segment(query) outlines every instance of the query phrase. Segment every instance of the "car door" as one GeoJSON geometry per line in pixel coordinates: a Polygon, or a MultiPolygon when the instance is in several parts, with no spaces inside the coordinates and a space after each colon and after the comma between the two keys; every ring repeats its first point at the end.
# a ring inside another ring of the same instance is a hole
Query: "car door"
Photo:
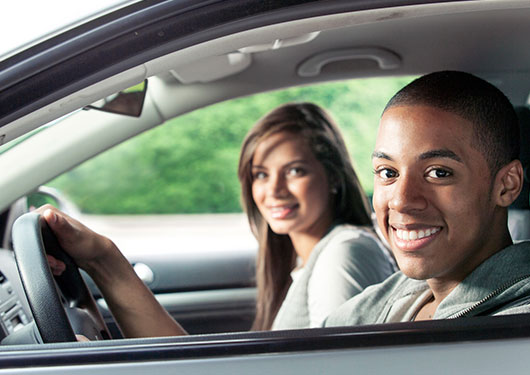
{"type": "MultiPolygon", "coordinates": [[[[198,215],[91,215],[82,215],[83,222],[95,230],[108,236],[120,247],[140,277],[151,290],[162,305],[188,332],[193,334],[221,332],[246,331],[250,328],[254,315],[255,295],[254,276],[256,245],[242,214],[202,214],[198,215]]],[[[91,285],[114,336],[118,335],[106,305],[93,283],[91,285]]]]}

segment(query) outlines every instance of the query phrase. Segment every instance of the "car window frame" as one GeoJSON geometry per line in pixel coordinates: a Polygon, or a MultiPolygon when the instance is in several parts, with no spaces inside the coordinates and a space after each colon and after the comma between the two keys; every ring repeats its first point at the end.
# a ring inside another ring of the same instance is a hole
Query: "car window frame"
{"type": "Polygon", "coordinates": [[[32,366],[54,366],[69,365],[82,366],[94,364],[101,365],[124,362],[135,364],[150,361],[179,361],[239,357],[251,355],[328,352],[340,350],[365,350],[387,348],[413,348],[423,345],[492,342],[501,342],[507,339],[530,339],[530,314],[500,316],[484,316],[468,318],[380,324],[359,326],[320,328],[278,331],[249,332],[191,336],[130,339],[76,343],[4,346],[0,352],[0,368],[9,369],[25,367],[30,357],[32,366]]]}

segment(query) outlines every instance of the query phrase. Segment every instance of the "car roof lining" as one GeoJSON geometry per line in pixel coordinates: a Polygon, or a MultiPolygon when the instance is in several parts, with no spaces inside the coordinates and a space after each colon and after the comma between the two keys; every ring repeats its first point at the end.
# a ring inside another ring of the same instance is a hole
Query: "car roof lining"
{"type": "Polygon", "coordinates": [[[292,86],[343,79],[393,75],[418,75],[432,70],[451,69],[467,70],[492,81],[508,94],[515,105],[525,104],[528,92],[517,88],[521,86],[521,80],[528,82],[527,74],[530,58],[530,49],[523,51],[516,47],[525,42],[530,32],[530,24],[526,21],[530,16],[529,8],[521,9],[521,2],[513,2],[517,10],[504,11],[506,20],[511,16],[512,22],[498,22],[497,2],[493,2],[479,12],[470,4],[466,7],[456,9],[453,4],[436,4],[431,7],[402,7],[408,12],[400,13],[397,9],[360,12],[353,15],[325,16],[310,20],[302,20],[266,27],[204,43],[160,58],[147,63],[148,75],[160,74],[166,86],[163,95],[157,97],[156,101],[164,117],[168,119],[191,110],[226,99],[256,93],[256,87],[266,91],[292,86]],[[236,76],[205,83],[182,85],[164,72],[179,64],[191,64],[196,61],[242,48],[252,43],[265,43],[276,38],[290,37],[320,30],[320,35],[312,41],[296,47],[265,51],[253,54],[250,66],[236,76]],[[312,77],[301,77],[295,72],[301,62],[314,55],[315,51],[325,51],[330,48],[362,48],[367,47],[386,50],[404,57],[402,63],[398,68],[385,71],[374,65],[336,64],[329,64],[319,75],[312,77]],[[487,55],[490,43],[501,40],[507,33],[512,38],[520,38],[519,43],[499,43],[499,53],[494,56],[487,55]],[[460,22],[454,25],[454,14],[450,17],[440,16],[433,8],[443,9],[444,5],[453,10],[460,22]],[[437,42],[443,44],[438,53],[432,53],[429,45],[437,42]],[[433,30],[445,30],[448,35],[436,38],[433,30]],[[404,20],[414,26],[407,30],[403,26],[404,20]],[[510,33],[515,24],[520,29],[519,33],[510,33]],[[477,30],[475,35],[469,35],[468,28],[477,30]],[[275,74],[260,74],[265,68],[275,74]],[[481,48],[479,41],[489,41],[481,48]],[[399,38],[388,35],[402,34],[399,38]],[[524,58],[514,59],[522,53],[524,58]],[[425,32],[410,31],[419,29],[425,32]],[[502,78],[498,73],[501,68],[502,78]],[[181,98],[192,98],[187,101],[181,98]]]}

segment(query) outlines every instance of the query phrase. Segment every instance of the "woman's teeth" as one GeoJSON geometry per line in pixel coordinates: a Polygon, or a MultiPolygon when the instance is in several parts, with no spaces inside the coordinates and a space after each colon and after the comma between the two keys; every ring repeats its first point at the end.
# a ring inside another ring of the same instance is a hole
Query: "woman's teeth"
{"type": "Polygon", "coordinates": [[[271,211],[271,217],[276,219],[279,218],[283,218],[292,211],[293,206],[283,206],[279,207],[275,207],[270,209],[271,211]]]}

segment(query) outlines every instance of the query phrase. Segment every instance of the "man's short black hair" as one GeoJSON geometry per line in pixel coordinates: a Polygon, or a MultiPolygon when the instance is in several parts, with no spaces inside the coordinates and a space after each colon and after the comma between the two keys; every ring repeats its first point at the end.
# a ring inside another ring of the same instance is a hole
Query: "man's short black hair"
{"type": "Polygon", "coordinates": [[[491,174],[495,175],[501,167],[513,160],[518,159],[519,153],[519,130],[518,119],[514,109],[507,97],[496,87],[482,79],[468,73],[455,71],[442,71],[425,75],[415,80],[406,86],[393,96],[383,111],[395,106],[424,105],[433,107],[456,114],[474,124],[474,130],[475,142],[471,145],[484,155],[489,166],[491,174]]]}

